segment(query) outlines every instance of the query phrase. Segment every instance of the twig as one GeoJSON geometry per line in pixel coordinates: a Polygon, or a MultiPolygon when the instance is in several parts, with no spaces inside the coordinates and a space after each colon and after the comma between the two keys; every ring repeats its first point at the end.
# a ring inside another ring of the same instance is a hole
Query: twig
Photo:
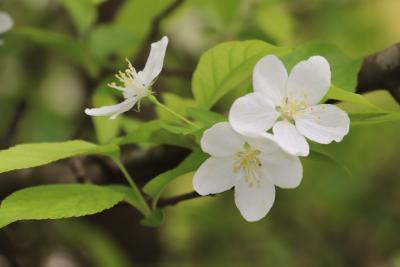
{"type": "Polygon", "coordinates": [[[22,99],[17,103],[14,114],[11,120],[8,128],[4,136],[1,146],[5,148],[11,145],[12,144],[18,129],[18,127],[27,109],[27,103],[26,99],[22,99]]]}
{"type": "MultiPolygon", "coordinates": [[[[161,199],[158,203],[158,207],[162,208],[163,207],[168,206],[172,206],[177,204],[183,201],[199,198],[204,196],[198,194],[198,193],[194,191],[192,192],[191,192],[176,196],[169,198],[161,199]]],[[[209,196],[216,196],[214,195],[206,195],[209,196]]]]}

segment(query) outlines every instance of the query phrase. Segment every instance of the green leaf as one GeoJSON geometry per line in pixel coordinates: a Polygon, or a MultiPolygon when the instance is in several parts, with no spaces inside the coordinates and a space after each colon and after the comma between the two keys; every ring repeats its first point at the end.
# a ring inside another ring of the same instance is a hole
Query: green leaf
{"type": "Polygon", "coordinates": [[[15,170],[34,167],[47,164],[58,160],[74,156],[92,154],[114,155],[119,153],[119,147],[115,145],[109,145],[101,146],[91,143],[79,140],[50,143],[39,143],[18,145],[5,150],[0,151],[0,173],[15,170]]]}
{"type": "Polygon", "coordinates": [[[187,135],[186,132],[177,135],[177,131],[186,130],[186,128],[175,126],[168,126],[167,122],[159,120],[156,120],[144,123],[137,126],[133,132],[129,133],[125,136],[114,140],[113,143],[122,145],[127,144],[132,144],[145,142],[157,144],[162,144],[173,145],[187,148],[192,149],[197,147],[194,137],[195,136],[187,135]]]}
{"type": "Polygon", "coordinates": [[[139,196],[135,194],[135,192],[130,187],[122,185],[114,184],[116,185],[111,185],[105,186],[108,188],[115,191],[120,193],[124,195],[124,201],[128,203],[139,210],[140,211],[144,210],[143,209],[143,205],[142,204],[139,196]]]}
{"type": "Polygon", "coordinates": [[[385,112],[384,110],[380,108],[373,104],[364,97],[362,95],[346,91],[342,89],[335,86],[332,86],[327,93],[325,97],[326,99],[330,99],[335,100],[344,101],[360,105],[364,108],[368,109],[368,111],[376,113],[380,113],[385,112]]]}
{"type": "Polygon", "coordinates": [[[254,66],[259,59],[268,54],[274,54],[280,57],[290,51],[286,48],[279,48],[258,40],[253,40],[249,41],[236,41],[223,43],[216,46],[207,51],[202,55],[193,75],[192,84],[192,88],[195,99],[199,107],[209,109],[219,100],[224,96],[231,91],[251,84],[251,77],[254,66]]]}
{"type": "Polygon", "coordinates": [[[12,194],[3,200],[0,206],[0,228],[5,226],[13,222],[23,220],[32,220],[57,219],[84,216],[101,212],[112,207],[118,203],[124,200],[125,195],[117,191],[101,186],[85,184],[65,184],[61,185],[48,185],[32,187],[20,190],[12,194]]]}
{"type": "Polygon", "coordinates": [[[143,191],[151,197],[153,198],[153,206],[155,207],[160,196],[162,192],[171,181],[178,177],[182,175],[196,170],[208,157],[208,155],[200,151],[194,151],[180,163],[177,167],[173,169],[163,173],[157,176],[150,181],[144,186],[143,191]]]}
{"type": "Polygon", "coordinates": [[[86,32],[91,26],[95,21],[97,17],[96,6],[93,0],[58,0],[61,5],[63,5],[73,19],[74,22],[78,30],[81,34],[86,32]]]}
{"type": "Polygon", "coordinates": [[[283,60],[285,64],[288,69],[292,69],[299,61],[308,59],[310,57],[315,55],[319,55],[325,57],[328,61],[330,65],[332,74],[332,82],[337,86],[347,91],[354,92],[357,82],[358,73],[361,67],[362,59],[351,59],[346,55],[337,47],[335,45],[321,42],[312,42],[299,46],[292,52],[284,57],[283,60]]]}
{"type": "MultiPolygon", "coordinates": [[[[94,123],[95,132],[97,139],[100,144],[105,144],[109,142],[113,139],[117,137],[120,129],[120,122],[121,118],[119,116],[115,119],[111,120],[109,117],[93,116],[92,119],[94,123]]],[[[98,107],[117,104],[114,98],[108,94],[100,92],[96,92],[92,98],[92,102],[94,107],[98,107]]]]}
{"type": "Polygon", "coordinates": [[[187,111],[188,115],[194,119],[195,120],[202,123],[205,126],[210,126],[214,124],[219,122],[226,121],[226,117],[216,112],[215,112],[200,108],[188,108],[187,111]]]}
{"type": "Polygon", "coordinates": [[[334,165],[340,168],[341,169],[351,178],[352,174],[348,167],[341,162],[337,160],[337,159],[322,148],[321,148],[319,144],[312,143],[311,145],[310,143],[310,155],[306,158],[310,160],[315,160],[329,163],[334,165]]]}
{"type": "MultiPolygon", "coordinates": [[[[179,114],[185,117],[187,116],[187,108],[196,106],[195,105],[195,101],[193,99],[181,97],[175,94],[166,92],[162,94],[162,97],[164,105],[173,110],[179,114]]],[[[171,121],[177,121],[177,118],[158,106],[156,106],[156,110],[160,119],[162,120],[171,121]]]]}

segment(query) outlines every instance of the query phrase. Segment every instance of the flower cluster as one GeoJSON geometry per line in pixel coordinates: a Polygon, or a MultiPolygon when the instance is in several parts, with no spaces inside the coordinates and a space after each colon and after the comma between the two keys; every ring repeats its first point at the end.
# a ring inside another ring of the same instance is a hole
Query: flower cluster
{"type": "MultiPolygon", "coordinates": [[[[300,184],[303,174],[302,165],[298,156],[309,156],[309,145],[306,139],[323,144],[327,144],[333,141],[340,142],[348,132],[350,121],[346,113],[335,105],[319,104],[331,86],[331,73],[329,64],[326,59],[320,56],[314,56],[295,65],[289,74],[281,61],[275,55],[268,55],[259,60],[253,71],[253,92],[239,98],[231,105],[228,122],[217,123],[203,133],[200,145],[203,151],[211,155],[200,167],[194,175],[193,184],[195,191],[201,195],[218,194],[234,187],[236,205],[244,218],[248,221],[257,221],[264,217],[273,205],[275,198],[275,186],[283,188],[295,188],[300,184]]],[[[109,86],[122,92],[124,101],[116,105],[84,110],[86,114],[94,116],[109,116],[113,119],[134,107],[143,98],[152,94],[151,87],[162,68],[168,41],[166,36],[159,41],[152,44],[150,54],[143,70],[138,73],[129,61],[127,70],[116,75],[121,85],[112,82],[109,86]]],[[[186,119],[179,116],[180,120],[193,124],[186,119]]],[[[174,115],[179,115],[163,106],[174,115]]]]}
{"type": "Polygon", "coordinates": [[[244,218],[248,221],[257,221],[264,217],[273,205],[275,197],[275,186],[283,188],[294,188],[298,186],[302,178],[302,166],[298,156],[307,156],[309,152],[309,146],[306,137],[311,140],[323,144],[327,144],[333,141],[339,142],[348,133],[350,121],[346,113],[335,105],[325,104],[318,104],[327,92],[331,84],[331,77],[330,66],[326,59],[320,56],[314,56],[297,64],[289,76],[283,64],[275,55],[268,55],[261,59],[256,65],[253,72],[253,84],[254,92],[239,98],[233,103],[229,113],[229,123],[218,123],[206,131],[201,140],[201,149],[212,156],[203,163],[194,176],[193,183],[195,190],[201,195],[215,194],[234,188],[235,203],[244,218]]]}

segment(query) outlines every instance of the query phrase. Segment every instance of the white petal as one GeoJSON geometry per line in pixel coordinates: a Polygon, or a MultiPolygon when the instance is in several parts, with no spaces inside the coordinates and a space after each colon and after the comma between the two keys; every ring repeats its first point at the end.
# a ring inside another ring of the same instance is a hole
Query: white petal
{"type": "Polygon", "coordinates": [[[233,128],[238,132],[244,135],[253,136],[254,134],[258,134],[264,132],[272,127],[277,118],[279,114],[275,109],[275,108],[265,97],[262,93],[251,93],[239,98],[235,101],[231,107],[229,114],[229,121],[233,128]]]}
{"type": "Polygon", "coordinates": [[[151,48],[149,56],[143,70],[138,72],[140,79],[145,87],[150,86],[152,81],[159,75],[162,69],[165,55],[168,43],[168,39],[165,35],[162,39],[157,42],[151,44],[151,48]]]}
{"type": "Polygon", "coordinates": [[[262,179],[260,185],[254,185],[250,187],[243,178],[237,181],[235,188],[235,203],[243,217],[248,221],[257,221],[261,219],[268,213],[272,206],[274,202],[275,198],[275,187],[271,182],[266,179],[262,179]]]}
{"type": "Polygon", "coordinates": [[[268,55],[259,60],[256,65],[253,71],[253,87],[255,92],[260,92],[267,96],[275,106],[279,106],[282,104],[283,100],[286,95],[286,84],[288,79],[288,75],[285,67],[281,61],[276,56],[272,55],[268,55]]]}
{"type": "Polygon", "coordinates": [[[280,147],[276,140],[274,136],[268,132],[264,132],[257,135],[255,135],[251,137],[244,137],[245,142],[246,142],[251,145],[251,147],[260,151],[267,153],[271,153],[279,149],[280,149],[280,147]]]}
{"type": "Polygon", "coordinates": [[[98,108],[89,109],[85,109],[85,113],[88,115],[93,116],[111,116],[110,119],[114,119],[120,114],[125,112],[129,110],[134,106],[137,101],[137,98],[129,98],[124,101],[118,104],[114,105],[106,106],[98,108]]]}
{"type": "Polygon", "coordinates": [[[349,131],[350,120],[346,112],[334,105],[326,104],[319,105],[313,106],[304,110],[302,114],[297,116],[295,119],[296,126],[300,133],[301,133],[309,139],[322,144],[327,144],[333,141],[340,142],[343,138],[349,131]]]}
{"type": "Polygon", "coordinates": [[[287,121],[279,121],[274,125],[273,130],[274,138],[285,151],[293,155],[300,156],[307,156],[309,153],[309,146],[304,136],[297,130],[295,126],[287,121]]]}
{"type": "Polygon", "coordinates": [[[243,139],[239,134],[234,131],[228,122],[221,122],[215,124],[210,128],[205,131],[202,137],[201,142],[201,147],[203,151],[213,156],[224,157],[233,155],[237,152],[242,149],[245,143],[243,139]]]}
{"type": "Polygon", "coordinates": [[[214,194],[223,192],[233,187],[236,179],[237,174],[233,170],[234,161],[233,157],[209,157],[200,167],[195,174],[193,180],[193,185],[194,189],[198,194],[203,195],[214,194]]]}
{"type": "Polygon", "coordinates": [[[329,64],[325,58],[320,56],[313,56],[307,60],[299,62],[298,64],[294,66],[288,78],[287,93],[289,101],[298,101],[296,102],[304,101],[308,105],[312,105],[317,103],[326,95],[331,83],[331,73],[329,64]]]}
{"type": "Polygon", "coordinates": [[[8,13],[0,11],[0,33],[3,33],[9,30],[13,27],[14,23],[12,19],[8,13]]]}
{"type": "Polygon", "coordinates": [[[301,163],[298,157],[289,154],[280,149],[279,149],[271,153],[263,153],[260,159],[262,163],[261,171],[263,176],[267,179],[271,181],[277,186],[283,188],[293,188],[297,187],[300,183],[302,179],[303,172],[301,163]]]}

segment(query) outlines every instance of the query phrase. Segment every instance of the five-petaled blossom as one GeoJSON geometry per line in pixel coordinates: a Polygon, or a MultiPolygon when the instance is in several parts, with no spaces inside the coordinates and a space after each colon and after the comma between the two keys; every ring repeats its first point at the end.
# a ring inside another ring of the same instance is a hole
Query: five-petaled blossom
{"type": "Polygon", "coordinates": [[[130,62],[128,60],[128,69],[123,72],[121,71],[115,76],[123,85],[118,85],[114,83],[109,84],[110,87],[122,91],[125,100],[117,105],[106,106],[98,108],[89,109],[85,109],[85,114],[93,116],[111,116],[110,119],[115,119],[118,115],[127,111],[134,107],[137,102],[140,106],[140,100],[152,93],[151,88],[155,80],[162,70],[165,54],[168,43],[168,39],[165,35],[160,41],[151,44],[151,50],[144,68],[142,71],[137,72],[130,62]]]}
{"type": "MultiPolygon", "coordinates": [[[[0,12],[0,34],[1,34],[8,31],[13,27],[14,23],[12,19],[8,13],[1,11],[0,12]]],[[[0,45],[1,45],[3,41],[1,39],[0,41],[0,45]]]]}
{"type": "Polygon", "coordinates": [[[344,136],[348,133],[350,120],[347,114],[335,105],[318,103],[325,95],[330,87],[331,81],[331,73],[329,64],[326,59],[320,56],[313,56],[295,65],[289,75],[281,61],[275,55],[269,55],[261,59],[256,65],[253,72],[253,84],[254,92],[237,99],[230,109],[229,120],[233,128],[241,134],[250,136],[262,134],[267,139],[273,138],[286,151],[294,155],[305,156],[309,155],[309,146],[305,137],[318,143],[327,144],[333,141],[340,142],[344,136]],[[273,136],[266,131],[272,128],[273,136]]]}
{"type": "Polygon", "coordinates": [[[243,217],[248,221],[257,221],[264,217],[268,212],[272,206],[275,198],[275,185],[282,188],[295,188],[300,184],[302,177],[302,166],[298,157],[290,155],[282,150],[275,142],[262,138],[249,137],[243,136],[233,130],[229,123],[225,122],[221,122],[216,124],[209,129],[205,131],[201,140],[201,147],[203,151],[211,155],[200,167],[195,174],[193,180],[193,186],[197,193],[204,195],[220,193],[235,187],[235,202],[243,217]]]}

